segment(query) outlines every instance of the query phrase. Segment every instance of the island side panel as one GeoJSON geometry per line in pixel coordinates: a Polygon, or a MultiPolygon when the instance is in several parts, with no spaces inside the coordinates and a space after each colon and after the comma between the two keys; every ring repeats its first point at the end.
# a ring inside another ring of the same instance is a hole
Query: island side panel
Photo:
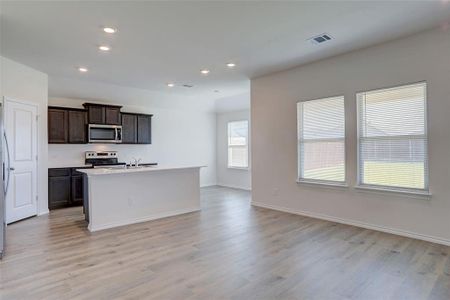
{"type": "Polygon", "coordinates": [[[83,174],[83,212],[85,216],[85,219],[88,223],[89,221],[89,191],[88,186],[89,188],[88,181],[88,176],[85,174],[83,174]]]}
{"type": "Polygon", "coordinates": [[[147,172],[141,172],[117,174],[110,174],[89,176],[89,230],[93,231],[146,221],[191,212],[200,210],[200,193],[199,168],[189,168],[185,169],[166,170],[147,172]]]}

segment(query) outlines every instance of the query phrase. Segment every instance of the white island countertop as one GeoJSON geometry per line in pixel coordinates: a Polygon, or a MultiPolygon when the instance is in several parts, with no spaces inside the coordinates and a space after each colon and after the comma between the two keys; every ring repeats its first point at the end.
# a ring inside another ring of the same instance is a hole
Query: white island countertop
{"type": "Polygon", "coordinates": [[[120,174],[134,173],[147,172],[154,172],[158,171],[177,170],[184,169],[201,168],[206,166],[172,166],[166,165],[162,166],[156,165],[155,166],[151,166],[129,167],[125,168],[111,167],[105,167],[86,169],[77,169],[78,172],[87,174],[89,176],[105,175],[120,174]]]}
{"type": "Polygon", "coordinates": [[[57,169],[62,168],[60,169],[71,168],[92,168],[93,166],[92,164],[78,163],[74,162],[76,163],[59,163],[49,162],[48,167],[48,169],[57,169]]]}
{"type": "Polygon", "coordinates": [[[181,165],[176,166],[162,165],[156,166],[146,166],[126,168],[106,167],[76,170],[84,174],[84,196],[86,218],[89,222],[88,229],[94,231],[141,222],[198,211],[200,210],[200,170],[203,166],[181,165]]]}

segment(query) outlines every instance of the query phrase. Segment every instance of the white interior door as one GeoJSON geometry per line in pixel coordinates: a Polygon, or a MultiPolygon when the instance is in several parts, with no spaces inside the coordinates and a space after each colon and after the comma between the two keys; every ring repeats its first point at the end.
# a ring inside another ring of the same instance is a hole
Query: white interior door
{"type": "Polygon", "coordinates": [[[10,172],[9,178],[8,191],[6,197],[6,222],[11,223],[37,214],[37,112],[37,106],[30,104],[5,98],[4,103],[4,124],[9,156],[5,158],[7,164],[5,172],[10,172]]]}

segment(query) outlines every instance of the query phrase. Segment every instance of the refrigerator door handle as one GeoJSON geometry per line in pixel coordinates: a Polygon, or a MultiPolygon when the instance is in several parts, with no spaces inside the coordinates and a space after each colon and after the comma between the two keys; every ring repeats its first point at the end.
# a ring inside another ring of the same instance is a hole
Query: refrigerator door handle
{"type": "Polygon", "coordinates": [[[4,136],[6,148],[7,157],[8,161],[7,176],[7,180],[4,186],[4,193],[6,197],[8,191],[10,179],[10,175],[11,169],[14,170],[14,168],[11,168],[10,165],[10,155],[8,142],[6,132],[4,132],[4,136]]]}

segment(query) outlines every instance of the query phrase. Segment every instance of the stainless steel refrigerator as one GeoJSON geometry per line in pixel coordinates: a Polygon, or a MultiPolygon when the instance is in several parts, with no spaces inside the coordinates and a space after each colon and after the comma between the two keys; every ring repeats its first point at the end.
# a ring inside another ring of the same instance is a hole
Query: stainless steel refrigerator
{"type": "Polygon", "coordinates": [[[2,180],[0,180],[0,259],[4,256],[5,240],[6,218],[6,207],[5,203],[6,197],[8,190],[9,180],[11,168],[10,167],[9,151],[7,138],[4,129],[4,104],[0,98],[0,161],[1,169],[0,167],[1,176],[2,180]]]}

